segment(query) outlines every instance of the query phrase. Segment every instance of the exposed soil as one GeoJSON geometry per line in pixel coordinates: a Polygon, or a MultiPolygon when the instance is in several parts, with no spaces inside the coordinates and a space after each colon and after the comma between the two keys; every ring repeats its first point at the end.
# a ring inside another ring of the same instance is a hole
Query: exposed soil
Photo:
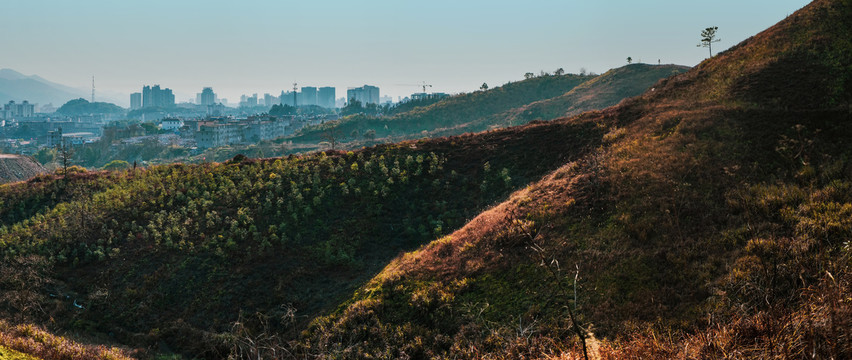
{"type": "Polygon", "coordinates": [[[45,168],[32,158],[27,156],[4,154],[0,154],[0,184],[26,180],[40,174],[48,172],[45,168]]]}

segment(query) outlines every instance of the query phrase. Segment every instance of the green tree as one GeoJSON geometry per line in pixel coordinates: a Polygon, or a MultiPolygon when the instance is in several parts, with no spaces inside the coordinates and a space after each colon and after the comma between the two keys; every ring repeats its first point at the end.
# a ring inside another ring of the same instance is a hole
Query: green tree
{"type": "Polygon", "coordinates": [[[480,90],[484,91],[488,90],[488,87],[487,83],[484,82],[480,87],[480,90]]]}
{"type": "Polygon", "coordinates": [[[710,57],[714,56],[713,55],[712,48],[712,44],[720,41],[721,39],[716,39],[716,33],[719,27],[709,27],[705,29],[701,32],[701,38],[700,42],[696,47],[707,47],[710,53],[710,57]]]}
{"type": "Polygon", "coordinates": [[[355,99],[350,99],[346,106],[341,109],[341,115],[350,115],[355,114],[362,113],[366,110],[361,102],[355,99]]]}
{"type": "Polygon", "coordinates": [[[628,55],[627,59],[626,59],[628,64],[631,64],[632,62],[632,57],[629,57],[628,55]]]}
{"type": "Polygon", "coordinates": [[[565,72],[563,68],[558,68],[558,69],[554,71],[554,74],[558,76],[561,76],[565,74],[565,72]]]}
{"type": "Polygon", "coordinates": [[[40,163],[44,165],[56,161],[57,153],[56,149],[46,147],[41,149],[35,154],[34,153],[34,158],[40,163]]]}
{"type": "Polygon", "coordinates": [[[122,170],[127,169],[131,166],[130,165],[127,161],[121,160],[113,160],[103,166],[103,169],[112,171],[117,170],[122,170]]]}
{"type": "Polygon", "coordinates": [[[526,79],[530,79],[535,77],[535,74],[531,72],[528,72],[524,74],[524,78],[526,79]]]}

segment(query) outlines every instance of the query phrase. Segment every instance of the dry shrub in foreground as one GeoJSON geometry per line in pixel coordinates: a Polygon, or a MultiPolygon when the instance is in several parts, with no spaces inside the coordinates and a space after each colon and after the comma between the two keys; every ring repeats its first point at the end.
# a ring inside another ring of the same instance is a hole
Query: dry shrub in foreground
{"type": "Polygon", "coordinates": [[[68,360],[107,359],[114,360],[133,359],[122,350],[101,345],[84,345],[49,333],[33,325],[12,325],[0,319],[0,345],[46,360],[68,360]]]}

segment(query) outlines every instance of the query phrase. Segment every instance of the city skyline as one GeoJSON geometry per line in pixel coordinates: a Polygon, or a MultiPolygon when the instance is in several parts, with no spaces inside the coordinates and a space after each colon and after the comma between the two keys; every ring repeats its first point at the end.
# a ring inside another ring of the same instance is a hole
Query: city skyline
{"type": "Polygon", "coordinates": [[[6,35],[0,41],[4,54],[0,68],[10,68],[28,75],[35,74],[62,84],[83,89],[89,88],[94,74],[99,94],[120,93],[123,106],[129,106],[129,95],[148,83],[173,88],[177,102],[191,101],[205,86],[214,88],[218,96],[236,104],[241,94],[275,94],[292,89],[292,84],[336,87],[339,93],[367,84],[377,86],[394,100],[418,92],[423,81],[433,85],[430,91],[452,93],[475,91],[484,81],[492,87],[522,79],[525,72],[553,71],[559,67],[576,74],[582,68],[598,73],[626,64],[626,56],[645,63],[671,63],[694,66],[708,56],[705,49],[695,47],[703,27],[718,26],[721,42],[713,47],[721,51],[753,35],[808,3],[800,0],[738,2],[717,0],[711,7],[660,0],[641,3],[613,3],[545,0],[522,3],[495,1],[469,1],[462,4],[441,0],[425,3],[378,1],[359,3],[328,1],[307,3],[259,1],[248,4],[219,1],[170,2],[154,0],[136,6],[121,2],[95,1],[74,2],[10,0],[3,11],[22,15],[5,18],[0,29],[6,35]]]}

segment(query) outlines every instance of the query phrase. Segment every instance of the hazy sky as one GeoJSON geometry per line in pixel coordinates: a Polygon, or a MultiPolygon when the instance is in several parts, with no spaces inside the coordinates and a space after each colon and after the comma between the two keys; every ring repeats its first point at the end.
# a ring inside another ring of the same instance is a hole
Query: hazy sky
{"type": "Polygon", "coordinates": [[[382,95],[403,96],[420,90],[414,85],[426,80],[434,91],[453,93],[476,90],[484,81],[493,86],[521,79],[525,72],[552,71],[561,67],[576,74],[581,67],[599,73],[624,64],[630,55],[635,61],[673,63],[694,66],[707,56],[707,49],[696,47],[701,29],[718,25],[721,51],[765,29],[810,2],[805,0],[627,1],[599,0],[432,0],[428,1],[386,0],[215,1],[173,0],[120,1],[116,0],[3,0],[0,12],[0,66],[71,86],[88,88],[94,74],[99,91],[137,92],[143,85],[157,83],[173,89],[179,102],[189,100],[205,86],[212,86],[216,93],[234,103],[242,93],[279,93],[297,83],[308,86],[336,86],[338,98],[344,96],[346,88],[368,84],[380,86],[382,95]]]}

